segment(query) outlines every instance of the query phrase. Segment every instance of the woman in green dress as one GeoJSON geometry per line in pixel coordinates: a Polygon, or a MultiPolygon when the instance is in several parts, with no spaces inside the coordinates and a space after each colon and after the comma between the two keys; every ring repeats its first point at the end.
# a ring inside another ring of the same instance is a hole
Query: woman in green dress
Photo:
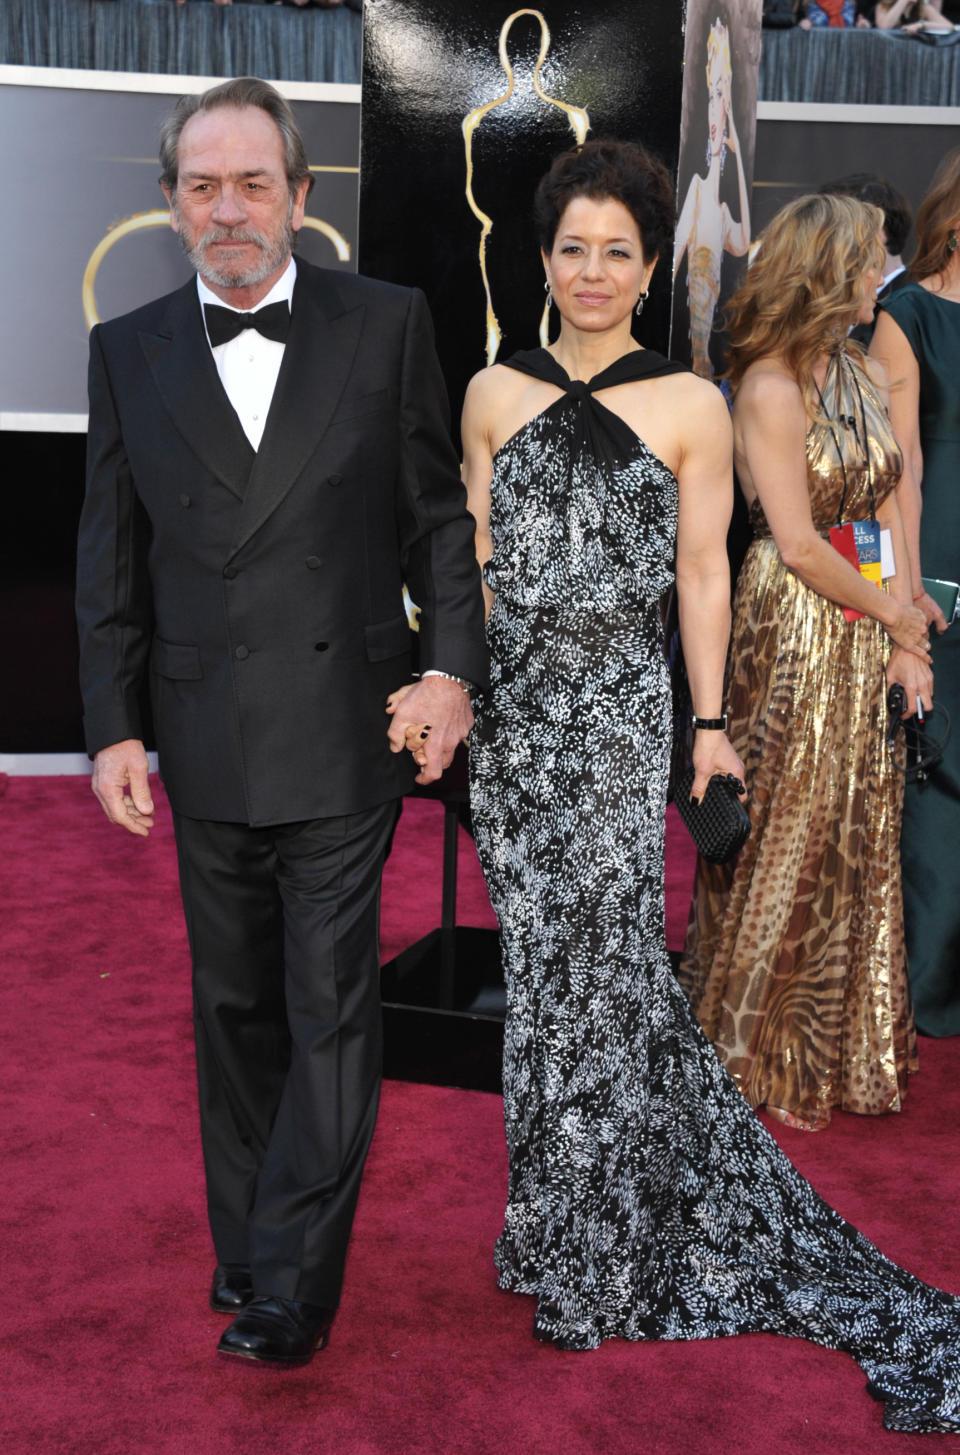
{"type": "Polygon", "coordinates": [[[918,252],[910,270],[912,281],[883,302],[870,352],[885,365],[891,383],[890,416],[906,462],[898,494],[908,547],[914,600],[937,630],[932,647],[936,702],[950,713],[955,728],[942,762],[923,784],[907,785],[901,837],[906,941],[916,1024],[922,1033],[939,1036],[960,1034],[960,857],[956,851],[960,824],[960,626],[950,627],[937,603],[925,592],[921,577],[960,581],[960,209],[960,147],[944,157],[917,215],[918,252]]]}

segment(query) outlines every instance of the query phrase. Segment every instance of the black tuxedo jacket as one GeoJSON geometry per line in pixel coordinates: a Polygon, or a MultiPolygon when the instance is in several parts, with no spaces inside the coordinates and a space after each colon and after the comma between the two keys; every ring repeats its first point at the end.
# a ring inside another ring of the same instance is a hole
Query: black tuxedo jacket
{"type": "Polygon", "coordinates": [[[413,773],[409,754],[390,754],[384,698],[410,676],[410,637],[402,601],[404,581],[421,609],[421,663],[485,683],[487,666],[473,532],[447,427],[447,407],[426,302],[419,292],[298,263],[290,333],[260,450],[253,451],[221,385],[204,330],[195,283],[92,331],[87,491],[79,532],[78,605],[87,751],[143,735],[137,703],[148,675],[161,768],[172,805],[186,816],[262,825],[359,811],[404,792],[413,773]]]}

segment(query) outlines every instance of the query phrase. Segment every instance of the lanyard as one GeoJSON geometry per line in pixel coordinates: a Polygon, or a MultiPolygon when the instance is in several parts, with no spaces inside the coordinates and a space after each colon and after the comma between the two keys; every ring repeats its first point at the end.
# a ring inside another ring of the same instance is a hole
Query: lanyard
{"type": "MultiPolygon", "coordinates": [[[[834,403],[841,399],[841,384],[843,365],[847,364],[855,387],[860,409],[860,422],[862,430],[862,439],[855,415],[838,414],[837,420],[852,427],[857,444],[868,472],[868,487],[870,506],[870,519],[875,522],[876,517],[873,462],[870,454],[864,401],[856,371],[850,364],[842,350],[836,357],[837,377],[834,403]]],[[[834,426],[834,420],[827,409],[823,395],[814,380],[820,405],[835,445],[842,475],[843,487],[837,517],[837,526],[841,525],[848,491],[848,479],[841,441],[834,426]]]]}

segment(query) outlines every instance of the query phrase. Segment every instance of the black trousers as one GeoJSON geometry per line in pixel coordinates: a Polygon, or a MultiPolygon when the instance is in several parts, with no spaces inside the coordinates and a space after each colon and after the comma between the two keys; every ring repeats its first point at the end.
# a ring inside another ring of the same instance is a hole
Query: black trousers
{"type": "Polygon", "coordinates": [[[365,1157],[374,1130],[379,1094],[382,1041],[378,947],[380,884],[385,847],[397,814],[393,802],[357,814],[262,828],[174,816],[182,895],[193,964],[194,1011],[201,1124],[210,1224],[218,1262],[251,1264],[255,1292],[336,1308],[365,1157]]]}

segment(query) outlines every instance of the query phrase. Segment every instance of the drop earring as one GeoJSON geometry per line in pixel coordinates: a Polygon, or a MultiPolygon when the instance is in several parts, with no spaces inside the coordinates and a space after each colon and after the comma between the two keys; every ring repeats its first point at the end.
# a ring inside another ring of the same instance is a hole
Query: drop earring
{"type": "Polygon", "coordinates": [[[637,317],[642,315],[645,303],[649,296],[649,290],[642,290],[639,295],[635,310],[635,313],[637,317]]]}
{"type": "Polygon", "coordinates": [[[548,310],[553,305],[554,301],[550,282],[548,278],[545,282],[544,287],[546,295],[546,306],[548,310]]]}
{"type": "Polygon", "coordinates": [[[958,247],[958,234],[952,230],[948,237],[947,244],[947,252],[952,255],[958,247]]]}

